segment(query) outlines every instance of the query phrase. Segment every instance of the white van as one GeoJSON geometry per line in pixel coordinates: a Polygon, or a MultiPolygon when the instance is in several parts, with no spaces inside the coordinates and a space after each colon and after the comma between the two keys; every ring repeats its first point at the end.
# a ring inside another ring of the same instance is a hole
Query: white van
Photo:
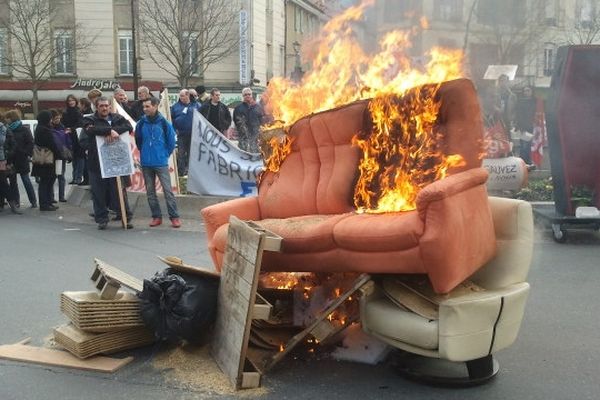
{"type": "Polygon", "coordinates": [[[22,123],[30,128],[32,134],[34,134],[36,126],[37,126],[38,122],[37,120],[22,120],[22,123]]]}

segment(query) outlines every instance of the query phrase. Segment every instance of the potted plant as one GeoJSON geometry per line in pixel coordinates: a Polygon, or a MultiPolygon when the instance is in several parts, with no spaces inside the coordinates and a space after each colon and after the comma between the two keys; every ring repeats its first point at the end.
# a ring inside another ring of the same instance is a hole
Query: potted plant
{"type": "Polygon", "coordinates": [[[594,191],[588,187],[584,185],[580,185],[576,186],[571,186],[571,202],[573,210],[575,210],[579,207],[586,206],[593,206],[594,195],[594,191]]]}

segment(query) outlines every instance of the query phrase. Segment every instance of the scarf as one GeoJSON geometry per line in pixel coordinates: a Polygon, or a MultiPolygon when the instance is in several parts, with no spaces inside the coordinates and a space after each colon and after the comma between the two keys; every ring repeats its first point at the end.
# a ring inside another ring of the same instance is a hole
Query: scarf
{"type": "Polygon", "coordinates": [[[9,129],[14,131],[14,130],[19,128],[22,124],[22,121],[20,120],[15,121],[11,122],[8,126],[9,129]]]}

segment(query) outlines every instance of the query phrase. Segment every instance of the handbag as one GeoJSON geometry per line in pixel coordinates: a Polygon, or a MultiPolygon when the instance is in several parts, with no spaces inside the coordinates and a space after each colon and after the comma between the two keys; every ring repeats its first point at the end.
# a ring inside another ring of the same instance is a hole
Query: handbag
{"type": "Polygon", "coordinates": [[[51,150],[47,148],[41,146],[35,145],[33,150],[32,161],[33,164],[42,165],[50,165],[54,163],[54,156],[51,150]]]}

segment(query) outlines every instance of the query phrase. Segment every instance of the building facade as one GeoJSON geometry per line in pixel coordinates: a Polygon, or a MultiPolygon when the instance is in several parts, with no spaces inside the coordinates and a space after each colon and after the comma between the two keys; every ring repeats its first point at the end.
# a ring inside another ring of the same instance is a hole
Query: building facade
{"type": "MultiPolygon", "coordinates": [[[[64,107],[64,99],[71,93],[81,98],[93,87],[110,92],[117,87],[125,88],[132,100],[134,93],[134,71],[139,85],[147,85],[155,94],[165,87],[177,90],[182,86],[165,62],[157,62],[149,35],[142,29],[143,9],[142,0],[118,0],[106,1],[82,0],[0,0],[0,9],[18,12],[21,4],[42,8],[48,29],[40,40],[46,58],[35,62],[42,64],[50,60],[48,69],[39,78],[37,96],[41,107],[64,107]],[[135,64],[134,55],[134,35],[135,39],[135,64]]],[[[310,0],[222,0],[233,17],[227,20],[234,35],[229,43],[217,43],[224,46],[233,43],[233,49],[228,54],[194,71],[187,81],[188,88],[203,84],[206,88],[219,87],[228,103],[240,100],[241,87],[250,86],[261,92],[273,76],[290,76],[296,67],[298,54],[304,41],[314,35],[327,18],[326,14],[310,0]]],[[[0,20],[0,109],[21,107],[27,112],[31,112],[33,82],[29,74],[17,65],[16,60],[23,58],[19,41],[14,34],[20,29],[14,25],[15,18],[7,11],[0,20]]],[[[193,42],[185,49],[191,62],[202,63],[203,32],[201,27],[197,34],[191,33],[186,37],[193,42]]],[[[184,4],[190,0],[164,0],[165,8],[168,3],[184,4]]],[[[204,4],[215,4],[220,0],[209,0],[204,4]]],[[[211,44],[220,41],[212,37],[211,44]]]]}
{"type": "Polygon", "coordinates": [[[481,81],[488,65],[509,64],[518,65],[517,74],[518,81],[540,87],[549,87],[557,47],[568,44],[589,44],[600,43],[600,2],[595,0],[404,0],[378,0],[369,14],[371,22],[365,25],[372,28],[369,33],[373,40],[389,30],[415,26],[423,15],[428,21],[428,26],[415,36],[411,52],[416,56],[435,46],[465,49],[467,70],[472,80],[481,81]]]}

